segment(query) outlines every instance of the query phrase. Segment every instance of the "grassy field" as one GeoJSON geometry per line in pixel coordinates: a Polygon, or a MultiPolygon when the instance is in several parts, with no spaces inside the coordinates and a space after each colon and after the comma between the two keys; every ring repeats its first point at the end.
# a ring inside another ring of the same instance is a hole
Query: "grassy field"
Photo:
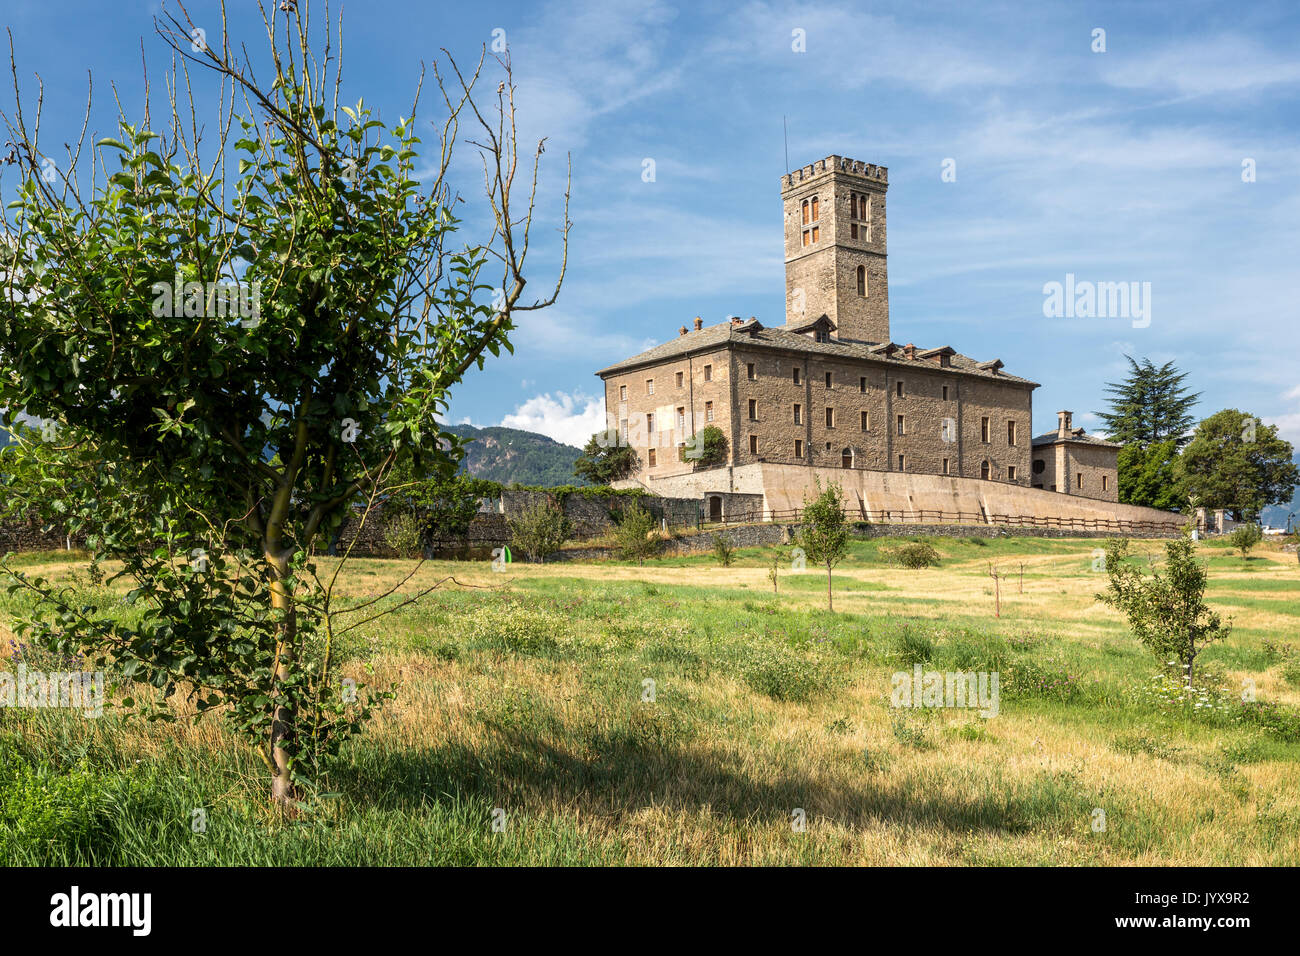
{"type": "MultiPolygon", "coordinates": [[[[1097,541],[1036,539],[935,540],[943,565],[926,571],[890,568],[875,541],[859,541],[835,574],[835,614],[825,612],[825,573],[783,571],[774,595],[763,549],[740,550],[730,569],[705,556],[626,564],[516,566],[495,574],[487,562],[426,565],[412,587],[453,573],[459,582],[356,633],[343,651],[343,674],[398,693],[345,753],[298,818],[282,821],[267,806],[265,770],[215,719],[153,726],[108,712],[96,721],[59,711],[0,710],[0,862],[92,864],[866,864],[870,865],[1131,864],[1300,864],[1300,571],[1294,555],[1261,547],[1250,560],[1209,546],[1210,604],[1233,619],[1233,635],[1201,656],[1209,686],[1189,703],[1116,613],[1093,600],[1105,577],[1092,569],[1097,541]],[[1000,673],[1000,713],[988,720],[967,709],[891,709],[891,675],[919,664],[938,671],[985,670],[1000,673]],[[995,618],[991,565],[1001,571],[1001,618],[995,618]],[[191,833],[192,812],[206,812],[206,833],[191,833]],[[1241,703],[1246,680],[1253,681],[1260,704],[1241,703]],[[802,833],[791,824],[797,808],[807,816],[802,833]],[[495,809],[504,810],[504,830],[493,832],[495,809]]],[[[361,559],[347,565],[345,593],[357,601],[400,580],[409,563],[361,559]]],[[[84,556],[24,555],[26,569],[57,579],[84,573],[84,556]]],[[[6,650],[20,604],[0,595],[0,642],[6,650]]],[[[1139,561],[1161,552],[1158,542],[1134,542],[1139,561]]]]}

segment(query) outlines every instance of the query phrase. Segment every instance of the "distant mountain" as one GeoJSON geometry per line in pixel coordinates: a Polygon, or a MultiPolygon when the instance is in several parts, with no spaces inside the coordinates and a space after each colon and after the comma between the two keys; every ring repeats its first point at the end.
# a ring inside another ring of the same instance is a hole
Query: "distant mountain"
{"type": "Polygon", "coordinates": [[[573,465],[582,452],[579,448],[563,444],[538,433],[498,426],[479,428],[468,425],[443,426],[443,430],[468,440],[462,469],[474,476],[506,484],[518,483],[524,485],[551,487],[563,485],[584,485],[589,483],[573,475],[573,465]]]}
{"type": "MultiPolygon", "coordinates": [[[[1263,510],[1261,517],[1262,524],[1272,527],[1286,528],[1289,514],[1293,513],[1298,517],[1293,522],[1300,520],[1300,488],[1298,488],[1290,503],[1282,506],[1271,506],[1263,510]]],[[[1300,453],[1293,455],[1293,461],[1300,466],[1300,453]]]]}

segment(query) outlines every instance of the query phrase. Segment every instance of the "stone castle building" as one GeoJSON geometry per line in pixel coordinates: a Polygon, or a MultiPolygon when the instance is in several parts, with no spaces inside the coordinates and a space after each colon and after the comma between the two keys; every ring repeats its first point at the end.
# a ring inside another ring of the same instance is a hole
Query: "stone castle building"
{"type": "Polygon", "coordinates": [[[990,483],[1117,503],[1116,459],[1119,446],[1071,427],[1071,412],[1060,411],[1058,431],[1037,437],[1031,435],[1033,381],[1005,371],[1001,360],[972,358],[946,345],[926,347],[892,341],[888,300],[886,168],[832,155],[782,177],[787,312],[782,323],[765,324],[754,317],[705,326],[698,316],[671,340],[601,370],[609,435],[637,450],[641,465],[630,481],[662,495],[711,494],[710,511],[716,511],[726,494],[762,495],[767,508],[799,503],[813,476],[834,468],[841,484],[855,489],[865,512],[871,496],[896,502],[912,476],[931,476],[942,505],[948,487],[980,497],[980,487],[952,482],[990,483]],[[695,435],[713,425],[727,438],[726,463],[701,469],[695,435]]]}

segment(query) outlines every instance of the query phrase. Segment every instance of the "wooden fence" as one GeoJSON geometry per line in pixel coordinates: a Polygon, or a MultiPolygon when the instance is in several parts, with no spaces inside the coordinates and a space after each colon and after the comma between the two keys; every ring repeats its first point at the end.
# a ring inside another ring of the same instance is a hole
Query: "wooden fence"
{"type": "MultiPolygon", "coordinates": [[[[1161,534],[1177,535],[1183,526],[1181,520],[1172,517],[1169,521],[1124,519],[1101,517],[1058,517],[1035,515],[1008,515],[922,509],[869,511],[849,509],[848,513],[851,519],[877,524],[959,524],[1099,532],[1161,534]]],[[[783,510],[759,509],[725,515],[719,520],[701,516],[699,527],[775,522],[796,523],[800,521],[801,508],[783,510]]]]}

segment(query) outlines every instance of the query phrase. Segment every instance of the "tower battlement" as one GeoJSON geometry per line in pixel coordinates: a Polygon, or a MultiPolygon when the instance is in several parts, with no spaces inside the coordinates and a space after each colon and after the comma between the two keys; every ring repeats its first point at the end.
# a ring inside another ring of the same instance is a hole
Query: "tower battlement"
{"type": "Polygon", "coordinates": [[[832,155],[787,173],[782,178],[782,190],[791,189],[809,180],[826,173],[837,172],[858,176],[888,185],[888,172],[887,167],[877,165],[837,155],[832,155]]]}

